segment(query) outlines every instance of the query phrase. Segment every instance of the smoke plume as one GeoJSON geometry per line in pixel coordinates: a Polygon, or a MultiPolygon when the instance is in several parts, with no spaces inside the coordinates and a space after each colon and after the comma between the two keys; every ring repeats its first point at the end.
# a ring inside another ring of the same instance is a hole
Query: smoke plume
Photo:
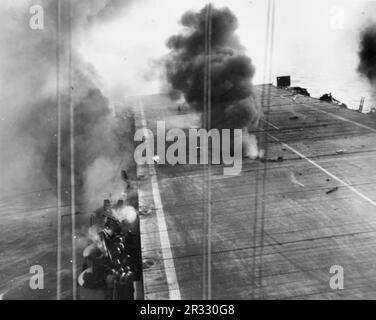
{"type": "MultiPolygon", "coordinates": [[[[124,169],[127,165],[124,153],[133,140],[127,138],[131,127],[113,115],[112,104],[102,93],[102,81],[92,65],[84,61],[78,52],[82,39],[93,28],[107,22],[113,12],[119,13],[134,1],[128,0],[74,0],[70,1],[38,0],[1,0],[0,5],[0,146],[0,178],[1,208],[0,216],[2,223],[0,244],[0,271],[1,277],[0,292],[5,292],[5,299],[35,298],[52,299],[56,292],[56,216],[57,146],[57,95],[61,103],[61,140],[62,216],[62,285],[61,290],[62,298],[71,298],[71,244],[70,220],[63,208],[70,204],[70,105],[74,111],[74,134],[76,193],[77,211],[90,212],[103,202],[103,198],[118,188],[120,166],[124,169]],[[30,290],[29,279],[25,271],[35,264],[44,266],[45,290],[30,290]],[[30,8],[35,5],[42,6],[44,13],[44,29],[34,30],[28,25],[31,17],[30,8]],[[60,28],[58,28],[58,3],[60,3],[60,28]],[[72,6],[71,10],[67,7],[70,2],[72,6]],[[59,91],[57,86],[59,77],[59,91]]],[[[82,233],[80,225],[87,226],[87,219],[83,216],[77,216],[77,232],[82,233]]],[[[82,244],[78,240],[77,255],[82,244]]]]}
{"type": "Polygon", "coordinates": [[[60,40],[60,58],[62,62],[60,70],[62,80],[60,84],[61,106],[61,159],[63,184],[69,185],[70,163],[70,129],[69,98],[74,107],[74,138],[76,182],[79,187],[94,179],[87,174],[97,171],[88,169],[96,164],[97,158],[112,159],[107,162],[111,165],[119,160],[123,146],[120,142],[123,136],[128,134],[129,128],[124,128],[112,115],[109,101],[101,91],[101,81],[92,66],[81,59],[75,47],[75,42],[68,44],[68,26],[71,22],[71,32],[76,38],[92,25],[103,23],[111,16],[130,5],[134,1],[106,0],[97,0],[71,1],[71,20],[66,2],[61,2],[61,23],[59,40],[57,30],[57,1],[42,0],[37,2],[44,10],[44,22],[45,26],[43,30],[32,30],[28,23],[30,16],[29,9],[35,1],[20,0],[16,4],[12,1],[4,0],[1,6],[2,16],[0,40],[1,47],[0,60],[1,79],[0,84],[2,88],[0,98],[2,104],[0,130],[0,141],[2,150],[8,150],[0,156],[2,188],[8,193],[13,189],[19,191],[50,187],[54,188],[56,184],[57,151],[57,109],[56,105],[57,41],[60,40]],[[67,59],[69,49],[72,59],[70,68],[67,59]],[[67,81],[69,71],[73,82],[67,81]]]}
{"type": "Polygon", "coordinates": [[[359,61],[358,71],[365,77],[366,77],[371,84],[376,84],[376,24],[374,23],[363,30],[361,34],[359,55],[360,63],[359,61]]]}
{"type": "MultiPolygon", "coordinates": [[[[248,128],[257,126],[261,115],[261,110],[255,96],[251,82],[254,75],[255,69],[249,57],[245,55],[245,50],[235,33],[238,26],[237,17],[227,8],[213,8],[211,12],[212,37],[211,42],[212,54],[210,58],[211,64],[211,98],[212,102],[211,121],[211,128],[248,128]]],[[[183,15],[180,22],[184,28],[183,32],[168,39],[167,46],[171,51],[165,61],[167,80],[169,84],[171,96],[177,98],[182,94],[189,105],[196,110],[202,112],[204,107],[203,103],[204,99],[205,40],[205,19],[208,7],[207,6],[198,12],[189,11],[183,15]]]]}

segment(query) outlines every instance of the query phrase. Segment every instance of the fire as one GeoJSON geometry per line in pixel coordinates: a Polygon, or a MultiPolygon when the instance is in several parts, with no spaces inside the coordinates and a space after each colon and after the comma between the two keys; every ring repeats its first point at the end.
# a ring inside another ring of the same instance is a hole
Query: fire
{"type": "Polygon", "coordinates": [[[122,222],[126,222],[130,224],[132,224],[136,222],[137,216],[136,210],[131,206],[125,206],[118,209],[114,209],[113,211],[113,215],[118,221],[122,222]]]}

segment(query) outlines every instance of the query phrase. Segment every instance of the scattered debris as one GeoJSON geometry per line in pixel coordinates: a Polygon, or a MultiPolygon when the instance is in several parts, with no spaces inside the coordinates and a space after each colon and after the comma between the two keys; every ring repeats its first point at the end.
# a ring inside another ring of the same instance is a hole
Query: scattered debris
{"type": "Polygon", "coordinates": [[[141,207],[139,209],[139,215],[147,215],[151,214],[152,210],[149,208],[145,206],[141,207]]]}
{"type": "Polygon", "coordinates": [[[321,101],[323,101],[336,104],[340,106],[348,108],[347,107],[347,105],[334,98],[331,93],[325,93],[327,94],[323,94],[319,99],[321,101]]]}
{"type": "Polygon", "coordinates": [[[154,261],[150,259],[145,259],[142,263],[143,269],[147,269],[154,265],[154,261]]]}
{"type": "Polygon", "coordinates": [[[296,94],[307,96],[310,96],[310,94],[307,90],[307,89],[300,87],[290,87],[286,89],[290,91],[291,91],[296,94]]]}
{"type": "MultiPolygon", "coordinates": [[[[138,236],[133,230],[137,224],[137,214],[134,207],[125,205],[124,199],[118,199],[117,203],[111,203],[110,199],[105,199],[103,203],[103,207],[97,209],[90,218],[90,227],[85,238],[90,241],[84,249],[82,253],[82,270],[77,279],[79,287],[97,291],[106,300],[132,300],[134,297],[134,281],[140,281],[141,277],[142,264],[138,236]]],[[[90,300],[95,291],[90,291],[85,293],[90,300]]]]}
{"type": "Polygon", "coordinates": [[[326,194],[329,194],[334,192],[338,190],[338,186],[334,187],[326,192],[326,194]]]}
{"type": "Polygon", "coordinates": [[[180,113],[184,112],[189,109],[189,104],[185,102],[182,102],[178,104],[177,107],[178,112],[180,113]]]}
{"type": "Polygon", "coordinates": [[[121,173],[121,177],[124,181],[128,181],[129,179],[126,171],[124,170],[122,170],[121,173]]]}
{"type": "Polygon", "coordinates": [[[264,162],[283,162],[284,160],[285,159],[281,156],[277,157],[279,158],[264,159],[261,160],[264,162]]]}
{"type": "Polygon", "coordinates": [[[333,100],[331,93],[326,93],[328,94],[323,94],[319,99],[319,100],[327,102],[332,102],[333,100]]]}

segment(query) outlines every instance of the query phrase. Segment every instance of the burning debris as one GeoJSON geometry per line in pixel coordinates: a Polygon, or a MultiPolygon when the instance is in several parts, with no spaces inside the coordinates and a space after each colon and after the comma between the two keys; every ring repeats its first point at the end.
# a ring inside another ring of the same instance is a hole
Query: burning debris
{"type": "Polygon", "coordinates": [[[80,291],[83,299],[92,299],[95,294],[103,295],[103,298],[109,300],[123,299],[132,300],[134,297],[134,287],[133,282],[139,280],[141,276],[140,250],[135,232],[133,231],[137,225],[138,217],[136,211],[133,207],[124,205],[124,201],[120,199],[116,205],[111,205],[110,200],[104,200],[104,206],[98,210],[92,218],[92,225],[88,231],[88,237],[91,243],[84,249],[83,254],[84,259],[83,270],[78,278],[78,282],[81,288],[80,291]]]}
{"type": "MultiPolygon", "coordinates": [[[[211,14],[209,19],[211,24],[211,55],[209,59],[211,67],[211,107],[210,118],[211,128],[224,129],[244,129],[243,132],[247,134],[249,129],[257,127],[262,114],[261,108],[257,100],[251,83],[255,70],[250,58],[245,55],[245,50],[235,34],[238,24],[236,17],[228,8],[220,8],[210,7],[211,14]]],[[[188,11],[181,17],[181,24],[185,28],[184,32],[169,38],[167,45],[171,51],[165,61],[166,73],[170,91],[171,97],[177,100],[183,95],[186,102],[194,109],[200,112],[204,112],[205,79],[204,75],[206,55],[205,48],[206,26],[206,17],[210,6],[206,6],[199,12],[188,11]]],[[[257,144],[256,140],[247,136],[246,140],[253,145],[247,147],[247,152],[253,159],[257,154],[257,144]]]]}
{"type": "MultiPolygon", "coordinates": [[[[103,172],[110,173],[117,172],[121,164],[128,167],[128,158],[124,158],[125,143],[133,144],[132,139],[124,139],[124,134],[131,136],[131,127],[124,126],[124,121],[114,117],[109,101],[103,93],[102,84],[93,66],[85,62],[79,53],[79,38],[85,34],[93,24],[100,24],[114,12],[118,12],[134,0],[103,0],[57,1],[38,0],[38,4],[44,9],[45,30],[36,31],[30,29],[28,21],[30,7],[33,1],[6,1],[2,7],[0,26],[9,26],[13,32],[3,32],[0,41],[2,50],[0,61],[3,79],[1,96],[2,106],[2,116],[8,121],[1,121],[0,138],[2,149],[8,151],[0,154],[0,162],[4,172],[0,175],[5,189],[28,190],[52,189],[44,194],[42,201],[53,203],[56,196],[57,165],[61,165],[62,207],[71,201],[71,159],[70,136],[71,105],[74,112],[74,171],[77,209],[87,210],[97,207],[102,191],[111,192],[117,187],[112,175],[104,176],[103,172]],[[57,105],[57,93],[60,108],[59,121],[61,130],[57,131],[58,110],[57,105]],[[57,163],[58,138],[60,142],[61,160],[57,163]],[[69,34],[74,34],[75,41],[69,41],[69,34]]],[[[56,271],[55,229],[49,224],[51,230],[38,229],[41,233],[46,234],[45,239],[38,235],[35,239],[43,239],[50,244],[43,253],[48,264],[46,273],[53,275],[56,271]]],[[[62,296],[71,294],[71,287],[64,285],[71,276],[72,269],[75,265],[69,263],[70,248],[63,245],[61,254],[63,258],[61,274],[62,296]]],[[[70,234],[70,219],[68,215],[62,215],[62,242],[66,241],[70,234]]],[[[25,266],[30,262],[20,255],[34,251],[25,246],[18,254],[17,260],[25,260],[25,266]]],[[[45,216],[46,223],[55,221],[55,210],[51,209],[45,216]]],[[[47,298],[53,298],[56,293],[49,289],[44,291],[47,298]]],[[[31,254],[30,263],[40,254],[36,252],[31,254]]],[[[81,218],[77,220],[76,228],[81,229],[81,218]]],[[[129,160],[134,156],[130,151],[129,160]]]]}

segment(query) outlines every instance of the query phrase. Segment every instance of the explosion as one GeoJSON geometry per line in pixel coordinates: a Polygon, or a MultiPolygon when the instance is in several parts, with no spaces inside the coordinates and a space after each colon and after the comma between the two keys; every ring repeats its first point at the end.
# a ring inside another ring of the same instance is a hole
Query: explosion
{"type": "MultiPolygon", "coordinates": [[[[210,58],[212,72],[211,76],[212,92],[212,117],[211,122],[213,128],[241,128],[251,126],[257,126],[261,115],[260,107],[257,103],[251,83],[255,70],[250,58],[245,55],[245,50],[235,34],[238,24],[237,20],[233,13],[227,8],[218,9],[212,8],[211,22],[212,26],[212,54],[210,58]]],[[[187,29],[184,34],[174,35],[168,40],[167,45],[172,51],[166,61],[167,77],[172,89],[172,93],[182,93],[186,101],[194,108],[199,111],[203,111],[204,91],[205,35],[205,19],[207,6],[197,13],[189,11],[182,16],[181,23],[187,29]]]]}
{"type": "Polygon", "coordinates": [[[115,210],[113,210],[113,215],[120,223],[124,223],[129,225],[133,225],[136,221],[138,216],[137,217],[137,213],[134,207],[132,206],[123,206],[125,207],[121,207],[115,210]]]}
{"type": "MultiPolygon", "coordinates": [[[[211,25],[211,55],[209,59],[211,66],[211,102],[210,123],[211,128],[224,129],[243,129],[246,144],[252,143],[252,146],[245,145],[246,155],[255,158],[257,146],[256,140],[249,137],[248,130],[257,127],[262,114],[260,105],[257,101],[252,84],[255,69],[250,58],[245,55],[245,49],[241,44],[235,32],[238,27],[238,21],[234,14],[226,7],[220,9],[213,7],[211,11],[210,21],[211,25]]],[[[206,17],[209,7],[205,6],[200,12],[188,11],[181,17],[181,24],[185,28],[182,33],[168,38],[167,45],[171,51],[165,61],[167,80],[170,86],[170,96],[178,100],[182,94],[187,103],[194,109],[200,112],[204,112],[205,78],[204,72],[206,54],[205,49],[206,17]]]]}

